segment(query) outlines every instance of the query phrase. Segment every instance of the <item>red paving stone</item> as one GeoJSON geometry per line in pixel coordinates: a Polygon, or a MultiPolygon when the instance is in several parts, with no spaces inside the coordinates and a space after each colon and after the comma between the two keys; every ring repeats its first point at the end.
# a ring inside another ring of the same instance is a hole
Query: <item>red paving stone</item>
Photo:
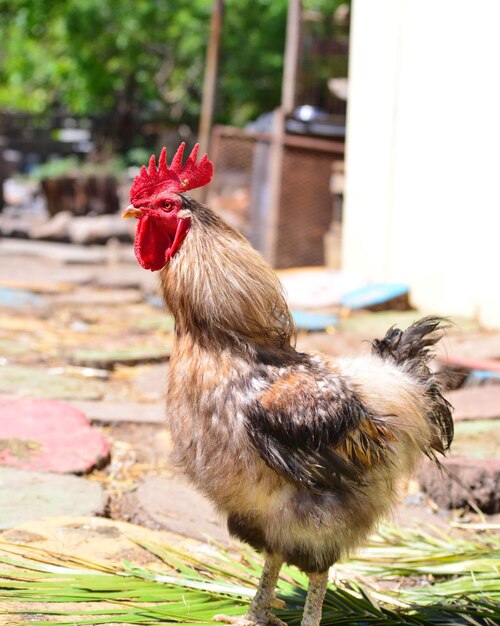
{"type": "Polygon", "coordinates": [[[30,470],[63,473],[86,473],[109,457],[110,445],[97,429],[91,426],[85,414],[66,403],[60,401],[37,398],[0,395],[0,464],[30,470]]]}
{"type": "Polygon", "coordinates": [[[473,358],[453,356],[454,357],[441,357],[440,360],[447,365],[452,367],[461,368],[468,370],[480,370],[485,371],[500,372],[500,359],[484,358],[473,358]]]}

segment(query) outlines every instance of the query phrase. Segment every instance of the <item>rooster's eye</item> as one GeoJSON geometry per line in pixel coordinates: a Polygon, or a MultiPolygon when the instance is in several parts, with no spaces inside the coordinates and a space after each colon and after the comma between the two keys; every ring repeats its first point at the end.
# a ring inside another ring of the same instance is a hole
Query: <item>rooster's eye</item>
{"type": "Polygon", "coordinates": [[[166,211],[171,211],[174,207],[174,203],[170,201],[165,201],[162,206],[162,208],[166,211]]]}

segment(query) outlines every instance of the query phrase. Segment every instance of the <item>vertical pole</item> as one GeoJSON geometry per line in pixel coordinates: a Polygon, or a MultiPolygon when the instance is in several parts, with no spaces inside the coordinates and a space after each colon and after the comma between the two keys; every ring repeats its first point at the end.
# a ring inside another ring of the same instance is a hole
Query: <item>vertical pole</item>
{"type": "MultiPolygon", "coordinates": [[[[222,27],[224,4],[224,0],[214,0],[209,39],[207,49],[202,96],[202,102],[198,138],[200,145],[200,153],[209,152],[210,146],[210,136],[212,127],[218,72],[218,61],[222,27]]],[[[192,192],[192,197],[201,202],[205,202],[207,197],[207,188],[203,187],[192,192]]]]}
{"type": "Polygon", "coordinates": [[[287,22],[287,28],[285,50],[284,68],[282,86],[282,101],[281,105],[285,115],[291,112],[295,106],[295,102],[300,41],[301,23],[301,15],[302,11],[301,0],[289,0],[287,22]]]}
{"type": "Polygon", "coordinates": [[[4,207],[5,200],[4,199],[4,183],[7,177],[7,169],[4,158],[4,150],[7,145],[6,137],[0,136],[0,214],[4,207]]]}
{"type": "Polygon", "coordinates": [[[270,198],[264,241],[264,256],[273,267],[277,265],[277,247],[281,192],[283,181],[283,172],[285,133],[285,118],[294,108],[295,100],[299,52],[302,8],[300,0],[289,0],[288,6],[286,40],[285,45],[284,68],[282,82],[282,90],[281,105],[275,112],[274,117],[273,136],[270,153],[270,198]]]}
{"type": "Polygon", "coordinates": [[[213,119],[217,81],[218,61],[223,19],[224,0],[214,0],[210,29],[210,34],[208,43],[203,86],[202,101],[199,130],[200,153],[208,152],[210,141],[210,135],[213,119]]]}

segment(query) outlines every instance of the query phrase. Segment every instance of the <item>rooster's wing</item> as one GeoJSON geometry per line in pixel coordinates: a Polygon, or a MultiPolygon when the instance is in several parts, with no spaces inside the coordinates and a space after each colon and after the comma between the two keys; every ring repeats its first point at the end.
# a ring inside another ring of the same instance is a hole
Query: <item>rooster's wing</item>
{"type": "Polygon", "coordinates": [[[384,420],[372,415],[354,388],[349,386],[348,380],[336,375],[303,368],[289,371],[270,384],[248,407],[245,413],[246,430],[252,444],[265,463],[280,475],[313,492],[326,494],[363,489],[363,477],[374,462],[386,462],[386,453],[395,439],[384,420]]]}

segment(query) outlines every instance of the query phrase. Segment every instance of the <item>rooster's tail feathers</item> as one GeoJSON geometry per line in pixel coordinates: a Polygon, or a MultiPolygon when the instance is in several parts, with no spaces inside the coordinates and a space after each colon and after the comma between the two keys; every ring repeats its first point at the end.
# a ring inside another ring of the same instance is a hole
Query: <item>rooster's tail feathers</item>
{"type": "Polygon", "coordinates": [[[403,331],[393,327],[388,330],[384,338],[372,341],[372,353],[403,368],[409,374],[415,378],[431,402],[431,409],[427,417],[436,428],[436,436],[432,442],[432,447],[437,451],[443,453],[449,448],[452,441],[454,432],[451,406],[442,394],[442,387],[436,375],[430,369],[428,365],[434,354],[432,347],[443,337],[443,330],[449,325],[445,319],[437,317],[426,317],[419,320],[403,331]]]}

